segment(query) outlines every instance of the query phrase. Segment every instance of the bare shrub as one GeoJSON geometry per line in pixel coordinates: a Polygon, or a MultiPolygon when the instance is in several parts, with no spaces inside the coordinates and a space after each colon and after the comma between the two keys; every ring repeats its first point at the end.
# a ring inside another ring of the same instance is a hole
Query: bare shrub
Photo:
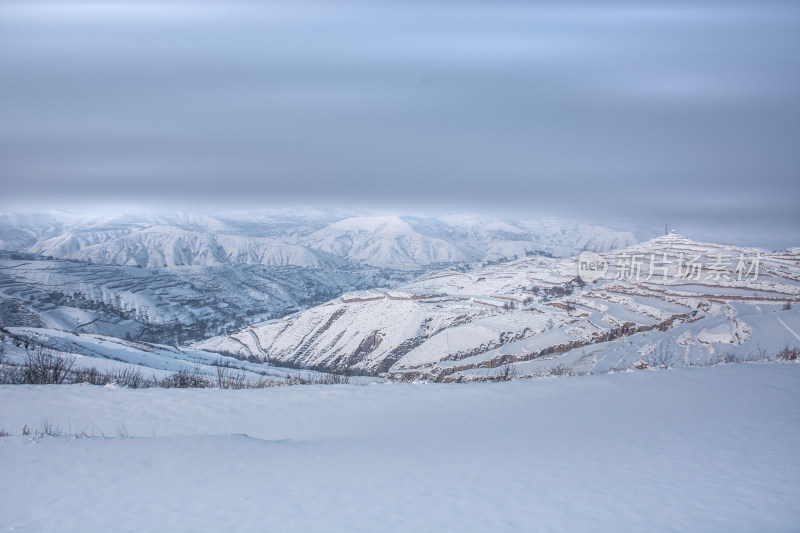
{"type": "Polygon", "coordinates": [[[755,353],[748,353],[744,360],[748,362],[751,362],[763,360],[769,360],[770,358],[766,350],[762,346],[758,345],[755,353]]]}
{"type": "Polygon", "coordinates": [[[100,371],[95,366],[90,368],[81,368],[73,371],[72,381],[75,383],[79,383],[95,385],[105,385],[109,383],[110,379],[109,375],[100,371]]]}
{"type": "Polygon", "coordinates": [[[327,375],[328,384],[348,384],[350,381],[350,375],[348,371],[344,371],[340,372],[332,372],[327,375]]]}
{"type": "Polygon", "coordinates": [[[36,432],[36,436],[58,436],[63,435],[63,433],[57,423],[55,423],[47,418],[43,418],[40,426],[40,430],[36,432]]]}
{"type": "Polygon", "coordinates": [[[328,373],[307,374],[305,377],[291,378],[287,375],[287,384],[322,384],[326,385],[335,384],[348,384],[350,379],[349,374],[345,373],[332,372],[328,373]]]}
{"type": "Polygon", "coordinates": [[[204,375],[200,371],[198,367],[192,370],[181,369],[164,378],[158,382],[158,386],[165,388],[207,388],[211,387],[211,381],[204,375]]]}
{"type": "Polygon", "coordinates": [[[248,387],[245,372],[242,370],[235,372],[231,370],[229,365],[217,365],[217,387],[227,389],[243,389],[248,387]]]}
{"type": "Polygon", "coordinates": [[[672,365],[675,356],[664,342],[661,342],[656,350],[655,348],[646,358],[646,362],[652,366],[658,368],[668,368],[672,365]]]}
{"type": "Polygon", "coordinates": [[[154,381],[144,377],[139,368],[120,368],[113,371],[109,374],[110,381],[121,387],[132,388],[142,388],[151,387],[155,385],[154,381]]]}
{"type": "Polygon", "coordinates": [[[24,378],[22,368],[16,365],[6,364],[0,364],[0,384],[20,384],[24,383],[24,378]]]}
{"type": "Polygon", "coordinates": [[[493,381],[510,381],[518,378],[518,374],[517,368],[509,364],[505,364],[491,379],[493,381]]]}
{"type": "Polygon", "coordinates": [[[716,356],[714,364],[728,364],[741,362],[738,356],[729,352],[725,352],[716,356]]]}
{"type": "Polygon", "coordinates": [[[246,388],[251,389],[258,389],[272,387],[277,386],[276,382],[269,380],[261,376],[257,381],[253,382],[248,382],[246,388]]]}
{"type": "Polygon", "coordinates": [[[39,345],[37,348],[27,351],[26,359],[22,366],[22,370],[23,382],[27,384],[62,384],[69,374],[75,361],[75,355],[60,354],[39,345]]]}
{"type": "MultiPolygon", "coordinates": [[[[57,423],[48,418],[44,417],[41,420],[38,430],[27,425],[23,425],[22,434],[24,436],[40,437],[47,436],[61,436],[65,434],[61,429],[57,423]]],[[[11,436],[10,432],[7,436],[11,436]]]]}
{"type": "Polygon", "coordinates": [[[0,429],[0,437],[7,437],[12,436],[12,434],[3,429],[0,429]]]}
{"type": "Polygon", "coordinates": [[[793,361],[797,360],[800,355],[800,348],[795,347],[791,348],[787,345],[777,353],[777,360],[788,361],[793,361]]]}
{"type": "Polygon", "coordinates": [[[284,383],[283,384],[287,386],[296,385],[307,383],[309,381],[301,379],[299,376],[291,376],[287,374],[284,379],[284,383]]]}
{"type": "Polygon", "coordinates": [[[572,375],[572,370],[568,366],[563,363],[559,363],[549,369],[546,373],[546,375],[557,376],[568,376],[572,375]]]}

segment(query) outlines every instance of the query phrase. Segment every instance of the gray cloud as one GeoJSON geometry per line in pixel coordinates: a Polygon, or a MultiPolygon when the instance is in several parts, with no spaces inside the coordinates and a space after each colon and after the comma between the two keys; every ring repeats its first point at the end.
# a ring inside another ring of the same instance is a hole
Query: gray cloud
{"type": "Polygon", "coordinates": [[[788,1],[511,2],[191,2],[187,1],[51,2],[8,0],[0,4],[0,177],[4,185],[3,210],[26,205],[124,201],[255,206],[288,202],[465,207],[498,210],[576,212],[589,216],[646,218],[676,215],[697,220],[745,217],[751,222],[797,221],[800,161],[800,8],[788,1]]]}

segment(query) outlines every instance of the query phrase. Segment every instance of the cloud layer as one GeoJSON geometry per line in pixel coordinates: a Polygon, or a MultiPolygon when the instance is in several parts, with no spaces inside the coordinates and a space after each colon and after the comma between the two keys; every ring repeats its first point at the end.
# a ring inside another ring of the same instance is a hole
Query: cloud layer
{"type": "Polygon", "coordinates": [[[291,202],[535,211],[640,217],[682,216],[715,220],[726,217],[796,221],[800,158],[800,10],[795,2],[677,1],[614,2],[420,1],[264,2],[116,1],[51,2],[8,0],[0,4],[0,178],[4,185],[2,207],[129,201],[253,207],[291,202]]]}

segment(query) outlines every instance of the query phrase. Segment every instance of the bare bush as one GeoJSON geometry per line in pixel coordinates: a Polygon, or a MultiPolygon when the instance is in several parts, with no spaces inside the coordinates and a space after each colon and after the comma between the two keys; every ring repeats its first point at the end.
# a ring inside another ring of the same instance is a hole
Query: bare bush
{"type": "Polygon", "coordinates": [[[572,375],[572,370],[568,366],[563,363],[559,363],[549,369],[546,373],[546,375],[557,376],[568,376],[572,375]]]}
{"type": "Polygon", "coordinates": [[[110,381],[121,387],[132,388],[145,388],[155,386],[155,381],[144,377],[139,368],[118,368],[109,374],[110,381]]]}
{"type": "Polygon", "coordinates": [[[664,342],[661,342],[658,347],[652,351],[646,358],[646,362],[652,366],[658,368],[668,368],[672,365],[675,356],[664,342]]]}
{"type": "Polygon", "coordinates": [[[795,347],[790,349],[788,345],[782,349],[778,352],[777,357],[778,360],[787,361],[793,361],[797,360],[800,355],[800,348],[795,347]]]}
{"type": "Polygon", "coordinates": [[[211,382],[208,378],[200,372],[199,367],[191,370],[182,369],[158,381],[158,386],[165,388],[208,388],[212,386],[211,382]]]}
{"type": "Polygon", "coordinates": [[[332,373],[326,373],[308,374],[304,377],[291,378],[287,375],[287,384],[321,384],[325,385],[338,384],[348,384],[350,380],[349,374],[345,373],[330,372],[332,373]]]}
{"type": "Polygon", "coordinates": [[[741,362],[738,356],[729,352],[725,352],[716,356],[714,364],[728,364],[741,362]]]}
{"type": "Polygon", "coordinates": [[[73,371],[72,381],[75,383],[89,384],[94,385],[107,385],[110,381],[110,376],[106,373],[99,371],[95,366],[90,368],[80,368],[73,371]]]}
{"type": "Polygon", "coordinates": [[[40,430],[36,431],[35,434],[37,436],[57,436],[64,435],[57,423],[54,422],[47,418],[43,418],[40,426],[40,430]]]}
{"type": "Polygon", "coordinates": [[[492,381],[510,381],[518,378],[518,374],[517,368],[509,364],[505,364],[492,378],[491,377],[492,381]]]}
{"type": "Polygon", "coordinates": [[[7,437],[12,436],[12,434],[3,429],[0,429],[0,437],[7,437]]]}
{"type": "Polygon", "coordinates": [[[766,350],[761,345],[757,345],[755,354],[750,353],[745,357],[745,361],[751,362],[763,360],[769,360],[769,356],[766,350]]]}
{"type": "Polygon", "coordinates": [[[277,386],[278,384],[271,380],[261,377],[257,381],[253,382],[248,382],[245,388],[252,389],[258,389],[277,386]]]}
{"type": "Polygon", "coordinates": [[[230,369],[229,365],[217,365],[217,388],[234,389],[242,389],[247,388],[248,385],[244,371],[240,369],[237,373],[230,369]]]}
{"type": "Polygon", "coordinates": [[[291,376],[287,374],[284,379],[284,383],[283,384],[287,386],[296,385],[307,383],[309,381],[301,379],[299,376],[291,376]]]}
{"type": "Polygon", "coordinates": [[[24,377],[22,372],[22,368],[17,365],[5,364],[0,364],[0,384],[20,384],[24,383],[24,377]]]}
{"type": "Polygon", "coordinates": [[[75,356],[70,354],[60,354],[39,345],[37,348],[27,351],[26,359],[22,366],[22,372],[23,382],[27,384],[62,384],[70,373],[75,361],[75,356]]]}

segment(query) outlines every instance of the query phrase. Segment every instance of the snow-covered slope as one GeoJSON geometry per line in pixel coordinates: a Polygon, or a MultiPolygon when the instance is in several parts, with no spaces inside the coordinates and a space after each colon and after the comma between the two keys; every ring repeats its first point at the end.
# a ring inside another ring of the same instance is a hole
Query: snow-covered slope
{"type": "Polygon", "coordinates": [[[576,260],[537,257],[461,271],[440,272],[396,289],[347,294],[318,307],[288,317],[199,343],[197,348],[325,369],[353,369],[400,378],[431,378],[445,380],[486,379],[509,363],[520,376],[547,372],[562,364],[566,372],[599,372],[647,366],[711,364],[724,357],[743,358],[776,353],[784,345],[800,346],[800,315],[792,303],[800,303],[800,256],[791,253],[767,254],[759,250],[698,243],[671,234],[602,257],[611,265],[607,277],[587,285],[579,280],[576,260]],[[759,258],[758,276],[737,269],[740,256],[747,262],[759,258]],[[630,258],[642,265],[635,279],[625,266],[630,258]],[[699,264],[688,276],[677,269],[699,264]],[[721,271],[719,256],[730,263],[721,271]],[[654,261],[655,272],[650,273],[648,261],[654,261]],[[657,265],[667,261],[666,273],[657,265]]]}
{"type": "MultiPolygon", "coordinates": [[[[241,373],[243,380],[251,385],[259,382],[264,386],[283,385],[301,379],[306,381],[321,380],[325,374],[285,368],[280,368],[254,360],[244,360],[227,357],[214,353],[90,334],[81,334],[48,328],[7,328],[2,331],[2,359],[4,364],[23,365],[27,359],[29,350],[35,351],[41,348],[75,358],[72,370],[93,369],[106,373],[123,370],[137,372],[144,379],[156,378],[161,379],[179,371],[190,372],[206,378],[212,383],[216,383],[219,377],[218,371],[221,367],[232,373],[241,373]]],[[[358,382],[359,377],[352,380],[358,382]]]]}
{"type": "Polygon", "coordinates": [[[722,367],[457,386],[423,384],[349,385],[286,387],[257,390],[135,390],[85,386],[0,386],[0,428],[13,436],[0,438],[0,461],[5,489],[0,500],[0,528],[4,531],[127,531],[214,532],[227,531],[334,532],[677,532],[793,532],[800,522],[800,400],[800,365],[758,364],[722,367]],[[38,430],[44,421],[61,431],[84,436],[41,437],[22,436],[24,426],[38,430]]]}

